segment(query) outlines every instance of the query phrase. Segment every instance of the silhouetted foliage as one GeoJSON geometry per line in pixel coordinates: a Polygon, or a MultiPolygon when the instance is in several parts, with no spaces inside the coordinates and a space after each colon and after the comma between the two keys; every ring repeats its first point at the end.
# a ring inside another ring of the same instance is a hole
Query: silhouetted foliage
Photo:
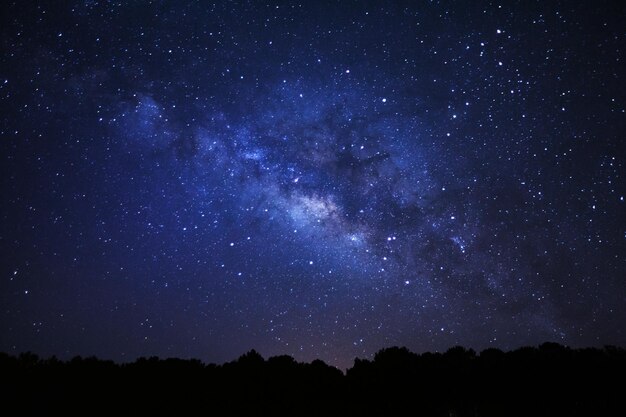
{"type": "Polygon", "coordinates": [[[302,364],[287,356],[276,356],[266,360],[256,351],[250,351],[235,361],[221,365],[206,365],[197,360],[141,358],[132,363],[121,365],[91,357],[61,361],[56,358],[42,359],[30,352],[14,356],[0,353],[0,372],[3,388],[2,415],[90,415],[94,414],[165,415],[235,415],[448,416],[565,416],[626,415],[622,397],[625,388],[626,350],[617,347],[573,349],[553,343],[545,343],[537,348],[527,347],[508,352],[488,348],[479,354],[457,345],[444,353],[415,354],[404,348],[393,347],[379,351],[372,361],[357,359],[345,374],[319,360],[302,364]]]}

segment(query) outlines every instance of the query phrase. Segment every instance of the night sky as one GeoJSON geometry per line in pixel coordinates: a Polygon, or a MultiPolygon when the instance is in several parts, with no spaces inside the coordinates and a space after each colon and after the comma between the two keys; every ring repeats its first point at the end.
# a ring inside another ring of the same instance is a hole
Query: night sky
{"type": "Polygon", "coordinates": [[[0,351],[69,357],[82,354],[128,362],[139,356],[192,357],[221,364],[253,348],[265,356],[288,354],[303,362],[319,358],[342,369],[386,346],[401,345],[417,352],[443,350],[452,346],[513,348],[553,341],[576,347],[626,344],[626,160],[626,8],[622,2],[374,2],[112,2],[94,0],[79,2],[1,2],[0,19],[0,351]]]}

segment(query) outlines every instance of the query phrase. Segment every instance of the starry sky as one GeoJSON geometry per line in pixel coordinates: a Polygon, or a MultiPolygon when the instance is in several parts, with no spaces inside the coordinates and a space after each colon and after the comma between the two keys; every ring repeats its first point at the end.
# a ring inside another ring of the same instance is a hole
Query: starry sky
{"type": "Polygon", "coordinates": [[[512,348],[552,341],[574,346],[626,345],[626,188],[624,183],[626,115],[626,9],[622,2],[533,1],[313,2],[114,1],[56,2],[13,1],[1,4],[0,105],[0,350],[66,357],[91,355],[123,361],[149,355],[191,357],[222,364],[253,348],[265,356],[288,354],[303,362],[318,358],[343,369],[387,346],[400,345],[417,352],[443,350],[452,346],[512,348]]]}

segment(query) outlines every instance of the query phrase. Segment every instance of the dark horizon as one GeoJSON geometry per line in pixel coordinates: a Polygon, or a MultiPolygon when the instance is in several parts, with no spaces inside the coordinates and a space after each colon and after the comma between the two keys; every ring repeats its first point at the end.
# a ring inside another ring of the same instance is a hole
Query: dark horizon
{"type": "Polygon", "coordinates": [[[132,363],[122,365],[93,358],[75,358],[64,363],[54,359],[42,360],[27,353],[14,358],[0,352],[0,370],[8,382],[1,410],[13,414],[61,413],[67,415],[92,411],[102,414],[125,412],[135,415],[250,415],[381,416],[478,417],[503,416],[560,416],[623,415],[624,374],[626,370],[626,350],[615,347],[573,350],[555,343],[545,343],[538,347],[526,347],[507,352],[489,348],[479,354],[457,345],[443,353],[414,354],[405,348],[391,347],[379,351],[372,360],[357,360],[345,373],[318,360],[311,363],[299,363],[287,355],[265,359],[255,351],[250,351],[236,360],[222,365],[203,364],[199,361],[174,359],[142,358],[132,363]]]}
{"type": "Polygon", "coordinates": [[[608,351],[620,353],[626,356],[626,347],[612,345],[573,347],[555,342],[547,341],[538,345],[532,346],[521,346],[511,349],[501,349],[497,347],[490,347],[480,350],[476,350],[471,347],[458,345],[452,346],[442,351],[431,351],[415,352],[404,346],[390,346],[381,348],[368,357],[355,357],[349,367],[342,368],[326,362],[320,358],[316,358],[309,361],[300,361],[286,353],[267,356],[256,349],[252,348],[230,359],[220,363],[206,361],[198,357],[161,357],[154,355],[146,355],[126,360],[119,361],[109,358],[92,355],[82,355],[78,354],[70,357],[66,357],[55,355],[44,356],[32,351],[26,351],[13,354],[6,352],[0,352],[0,354],[17,359],[24,358],[35,359],[44,363],[58,361],[64,363],[70,363],[74,361],[89,361],[108,362],[118,366],[124,366],[144,361],[169,361],[169,360],[198,363],[205,367],[220,367],[240,361],[244,358],[255,357],[267,362],[273,359],[290,358],[297,364],[304,365],[310,365],[315,362],[321,362],[327,366],[341,371],[344,375],[358,363],[372,361],[381,354],[391,351],[402,351],[414,356],[446,355],[456,351],[461,351],[471,356],[479,357],[483,355],[490,355],[494,353],[510,354],[531,350],[539,351],[544,350],[555,350],[573,352],[595,351],[599,352],[608,351]]]}
{"type": "Polygon", "coordinates": [[[102,357],[92,354],[59,355],[55,354],[44,355],[33,351],[26,351],[15,353],[4,352],[0,351],[0,355],[7,355],[14,358],[26,357],[35,358],[42,362],[57,361],[69,363],[75,360],[95,360],[101,362],[109,362],[119,366],[124,366],[147,360],[169,361],[167,360],[197,362],[206,367],[219,367],[238,362],[242,358],[250,356],[257,356],[266,362],[272,359],[288,357],[298,364],[309,365],[315,362],[321,362],[340,371],[345,375],[346,371],[354,367],[355,363],[372,361],[382,352],[393,350],[401,350],[417,356],[428,355],[445,355],[450,352],[460,349],[477,357],[484,353],[489,354],[495,352],[500,352],[504,354],[510,354],[530,349],[540,350],[544,348],[556,348],[568,351],[613,351],[626,353],[626,346],[612,345],[608,344],[599,346],[583,346],[575,347],[552,341],[546,341],[537,345],[525,345],[507,349],[502,349],[496,346],[485,347],[484,349],[475,349],[470,346],[454,345],[443,350],[421,351],[414,351],[405,346],[392,346],[382,347],[366,357],[353,357],[347,366],[339,366],[320,358],[315,358],[308,360],[299,360],[295,357],[287,353],[279,353],[267,355],[257,349],[250,348],[222,362],[216,362],[205,360],[201,357],[162,356],[147,354],[133,358],[123,358],[119,360],[108,357],[102,357]]]}
{"type": "Polygon", "coordinates": [[[306,363],[318,359],[345,369],[355,357],[368,358],[384,346],[406,346],[414,352],[444,351],[451,346],[512,349],[552,341],[575,347],[614,345],[626,347],[626,30],[625,1],[412,2],[408,1],[207,2],[185,1],[116,2],[77,0],[56,3],[29,0],[0,3],[0,351],[64,356],[91,355],[119,360],[146,356],[199,358],[221,364],[253,348],[267,356],[286,354],[306,363]]]}

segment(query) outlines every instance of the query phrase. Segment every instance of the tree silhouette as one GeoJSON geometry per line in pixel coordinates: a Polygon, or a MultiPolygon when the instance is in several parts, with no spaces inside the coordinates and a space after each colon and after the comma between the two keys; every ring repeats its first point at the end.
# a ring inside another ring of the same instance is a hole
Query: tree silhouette
{"type": "Polygon", "coordinates": [[[623,393],[625,388],[626,350],[616,347],[573,349],[553,343],[546,343],[536,348],[527,347],[508,352],[489,348],[479,353],[456,345],[444,353],[415,354],[405,348],[393,347],[378,351],[372,360],[355,359],[354,364],[345,374],[320,360],[302,364],[285,355],[265,359],[256,351],[247,352],[236,360],[222,365],[206,364],[196,360],[141,358],[132,363],[119,364],[90,357],[62,361],[54,357],[42,359],[29,351],[14,357],[0,352],[0,373],[3,383],[1,415],[62,414],[206,415],[228,415],[429,416],[563,416],[624,415],[623,393]]]}

